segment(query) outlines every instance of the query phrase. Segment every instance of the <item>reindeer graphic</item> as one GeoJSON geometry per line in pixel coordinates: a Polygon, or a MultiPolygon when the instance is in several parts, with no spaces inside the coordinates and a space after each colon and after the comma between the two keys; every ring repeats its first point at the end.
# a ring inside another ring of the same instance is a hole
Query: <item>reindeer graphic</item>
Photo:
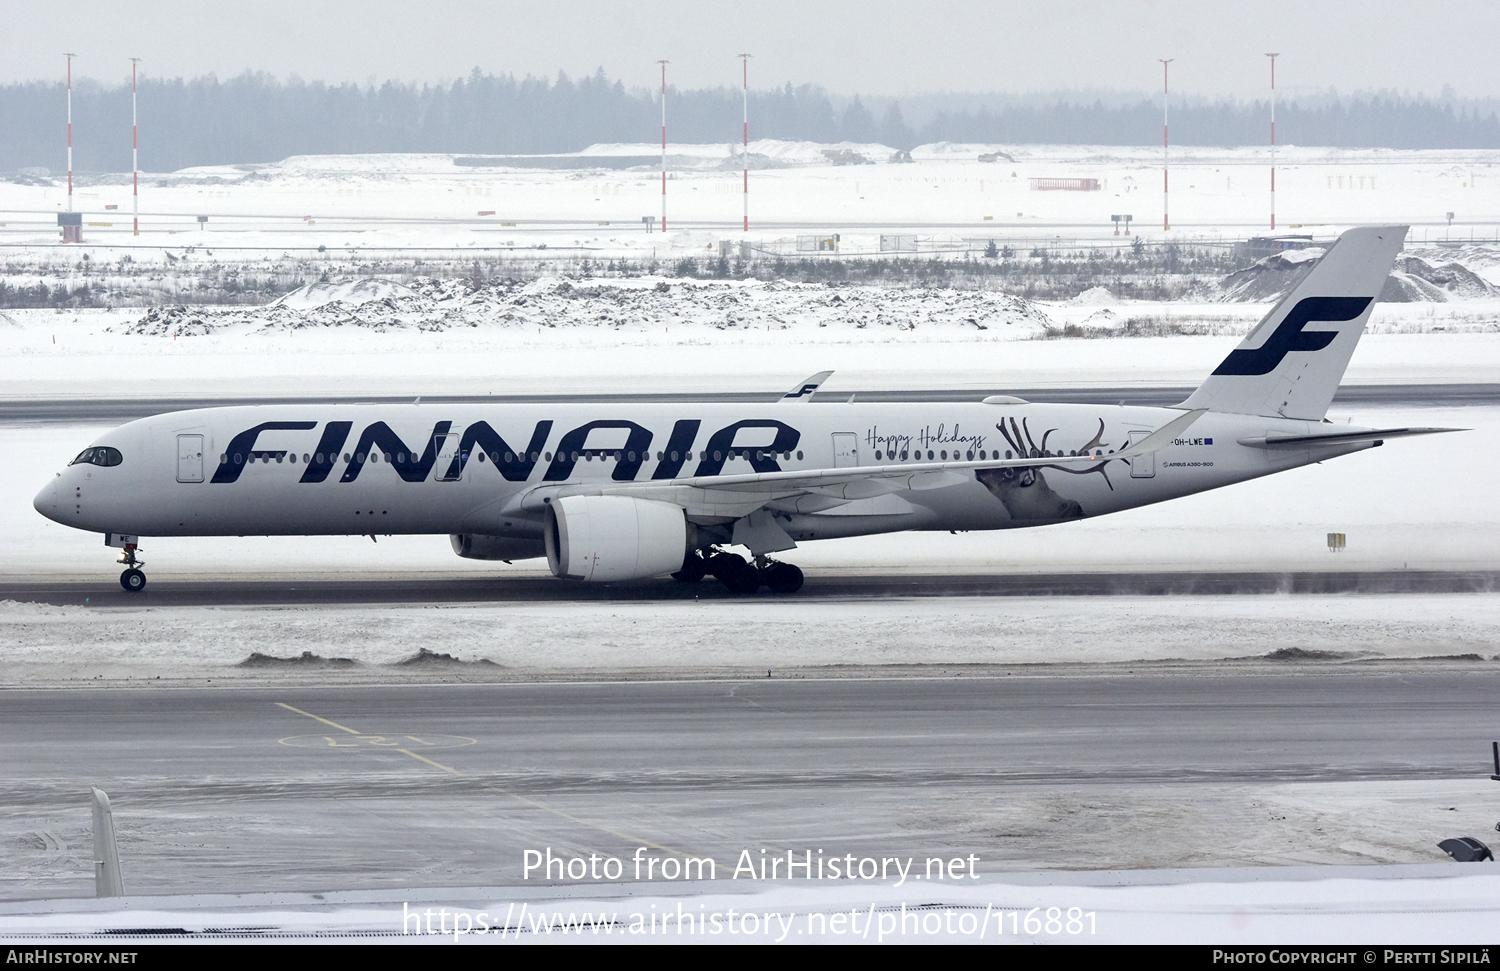
{"type": "MultiPolygon", "coordinates": [[[[1101,474],[1109,488],[1114,491],[1105,469],[1106,461],[1087,469],[1074,469],[1052,465],[1035,467],[986,469],[976,471],[976,477],[1005,507],[1013,519],[1024,521],[1056,521],[1082,517],[1084,512],[1079,502],[1061,497],[1051,489],[1042,473],[1047,468],[1070,474],[1101,474]]],[[[1018,425],[1013,416],[1007,429],[1004,419],[996,426],[1018,457],[1031,458],[1047,457],[1054,454],[1047,449],[1048,439],[1057,429],[1051,429],[1044,433],[1040,446],[1031,436],[1024,417],[1018,425]]],[[[1103,446],[1104,422],[1100,419],[1098,431],[1093,439],[1072,454],[1085,454],[1099,446],[1103,446]]]]}

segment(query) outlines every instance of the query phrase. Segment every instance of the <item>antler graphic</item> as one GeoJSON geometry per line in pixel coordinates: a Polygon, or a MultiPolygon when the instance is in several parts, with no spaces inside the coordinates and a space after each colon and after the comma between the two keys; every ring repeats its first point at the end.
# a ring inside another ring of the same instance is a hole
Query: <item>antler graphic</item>
{"type": "MultiPolygon", "coordinates": [[[[1043,457],[1049,454],[1046,448],[1049,438],[1057,429],[1049,429],[1043,436],[1042,444],[1039,448],[1032,437],[1024,416],[1019,425],[1012,416],[1008,430],[1003,419],[996,427],[1019,458],[1030,458],[1043,457]]],[[[1079,475],[1099,473],[1112,492],[1113,485],[1107,474],[1106,464],[1113,459],[1104,458],[1096,465],[1086,469],[1075,469],[1057,465],[1045,465],[1038,468],[1051,468],[1068,474],[1079,475]]],[[[1078,450],[1078,454],[1088,454],[1092,449],[1109,444],[1102,441],[1105,425],[1101,417],[1098,430],[1092,439],[1078,450]]]]}

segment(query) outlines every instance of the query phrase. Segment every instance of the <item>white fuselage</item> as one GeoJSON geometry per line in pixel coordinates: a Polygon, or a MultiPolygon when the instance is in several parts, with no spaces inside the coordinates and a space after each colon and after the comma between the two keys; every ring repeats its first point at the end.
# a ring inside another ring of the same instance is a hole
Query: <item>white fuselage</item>
{"type": "MultiPolygon", "coordinates": [[[[1002,403],[795,403],[757,405],[710,403],[291,405],[219,408],[165,414],[125,424],[93,443],[120,450],[119,465],[70,464],[35,498],[36,508],[50,519],[79,529],[139,536],[284,535],[464,533],[538,541],[544,524],[539,496],[627,482],[665,482],[686,477],[961,461],[1120,450],[1183,413],[1173,409],[1072,404],[1002,403]]],[[[1035,470],[965,469],[956,485],[849,500],[811,492],[780,497],[768,502],[796,541],[914,529],[979,530],[1028,526],[1095,516],[1195,493],[1369,447],[1349,445],[1275,451],[1240,445],[1239,438],[1317,432],[1317,422],[1207,412],[1181,438],[1143,458],[1102,462],[1086,470],[1051,465],[1035,470]]],[[[686,502],[687,520],[705,526],[728,524],[745,512],[686,502]]]]}

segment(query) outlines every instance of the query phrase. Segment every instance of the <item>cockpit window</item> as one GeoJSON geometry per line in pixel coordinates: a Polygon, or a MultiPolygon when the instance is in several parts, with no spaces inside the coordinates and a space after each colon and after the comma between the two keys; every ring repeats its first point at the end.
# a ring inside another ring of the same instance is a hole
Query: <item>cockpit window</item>
{"type": "Polygon", "coordinates": [[[100,446],[86,449],[77,456],[70,465],[87,464],[108,467],[120,465],[123,461],[123,457],[120,451],[112,447],[100,446]]]}

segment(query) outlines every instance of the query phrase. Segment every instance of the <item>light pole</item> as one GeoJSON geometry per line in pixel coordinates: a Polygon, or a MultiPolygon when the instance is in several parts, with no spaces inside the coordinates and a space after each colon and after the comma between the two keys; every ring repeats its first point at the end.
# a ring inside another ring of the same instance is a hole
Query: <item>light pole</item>
{"type": "Polygon", "coordinates": [[[67,194],[67,211],[71,213],[73,209],[72,148],[71,115],[71,59],[78,55],[69,53],[64,55],[67,59],[67,165],[68,171],[67,194]]]}
{"type": "Polygon", "coordinates": [[[743,112],[743,145],[742,160],[744,165],[743,180],[744,216],[743,231],[748,233],[748,59],[752,56],[748,54],[741,54],[743,84],[742,90],[743,112]]]}
{"type": "Polygon", "coordinates": [[[1275,77],[1275,59],[1280,53],[1269,53],[1265,55],[1271,59],[1271,154],[1270,189],[1271,216],[1270,227],[1272,232],[1276,230],[1275,177],[1275,150],[1276,146],[1275,131],[1275,112],[1276,100],[1275,77]]]}
{"type": "Polygon", "coordinates": [[[138,199],[138,143],[136,101],[137,79],[137,64],[140,58],[131,57],[132,69],[132,159],[133,173],[132,182],[133,204],[133,236],[139,236],[138,199]]]}
{"type": "Polygon", "coordinates": [[[1168,66],[1173,59],[1159,59],[1163,65],[1164,79],[1164,114],[1163,129],[1164,143],[1163,166],[1163,219],[1164,231],[1170,229],[1168,197],[1168,66]]]}
{"type": "Polygon", "coordinates": [[[666,161],[666,94],[665,67],[669,62],[665,60],[660,60],[661,70],[661,106],[662,156],[661,160],[662,174],[662,212],[661,221],[663,233],[667,231],[666,206],[666,192],[667,184],[666,161]]]}

